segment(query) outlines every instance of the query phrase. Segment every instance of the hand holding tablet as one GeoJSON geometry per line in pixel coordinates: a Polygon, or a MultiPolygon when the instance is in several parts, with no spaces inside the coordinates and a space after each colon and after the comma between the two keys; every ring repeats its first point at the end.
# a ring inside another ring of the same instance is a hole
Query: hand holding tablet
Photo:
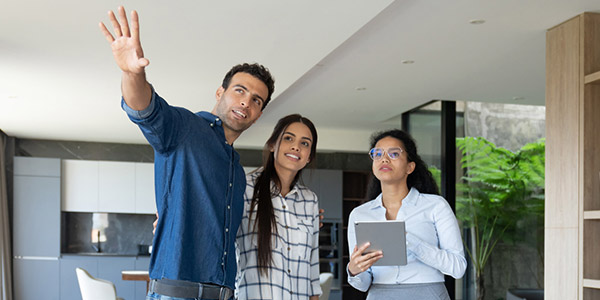
{"type": "Polygon", "coordinates": [[[373,266],[398,266],[407,264],[406,241],[406,236],[405,223],[402,221],[356,221],[355,228],[357,245],[361,246],[367,243],[371,244],[364,250],[363,255],[371,253],[375,251],[382,251],[383,257],[374,262],[373,266]]]}

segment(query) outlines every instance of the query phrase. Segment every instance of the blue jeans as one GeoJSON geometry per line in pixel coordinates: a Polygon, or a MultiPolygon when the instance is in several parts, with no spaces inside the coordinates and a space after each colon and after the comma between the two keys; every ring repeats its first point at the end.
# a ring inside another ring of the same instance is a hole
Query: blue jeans
{"type": "MultiPolygon", "coordinates": [[[[179,298],[161,295],[154,293],[150,293],[150,291],[147,295],[146,300],[201,300],[201,298],[179,298]]],[[[233,298],[234,297],[230,298],[233,299],[233,298]]]]}
{"type": "Polygon", "coordinates": [[[161,295],[155,293],[151,293],[149,292],[146,298],[146,300],[198,300],[201,298],[179,298],[161,295]]]}

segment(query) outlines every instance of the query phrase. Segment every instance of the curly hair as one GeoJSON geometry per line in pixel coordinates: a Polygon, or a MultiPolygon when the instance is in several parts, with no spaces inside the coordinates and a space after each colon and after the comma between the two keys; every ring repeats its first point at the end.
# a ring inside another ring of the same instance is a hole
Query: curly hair
{"type": "MultiPolygon", "coordinates": [[[[434,178],[427,165],[417,153],[417,146],[411,135],[399,129],[393,129],[374,133],[371,138],[371,148],[375,147],[378,141],[384,138],[389,137],[395,138],[403,143],[408,160],[415,163],[415,169],[407,178],[407,185],[409,189],[413,187],[422,193],[439,195],[439,190],[434,178]]],[[[368,189],[368,199],[375,199],[381,192],[381,182],[372,174],[368,189]]]]}

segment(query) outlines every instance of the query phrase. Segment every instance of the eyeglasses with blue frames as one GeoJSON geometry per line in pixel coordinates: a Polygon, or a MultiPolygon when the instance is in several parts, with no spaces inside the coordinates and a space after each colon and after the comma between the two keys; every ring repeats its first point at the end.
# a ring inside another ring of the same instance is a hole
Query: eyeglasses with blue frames
{"type": "Polygon", "coordinates": [[[400,148],[389,148],[385,150],[381,148],[374,148],[369,151],[369,155],[373,161],[381,160],[383,158],[386,153],[391,160],[394,160],[399,159],[404,150],[400,148]]]}

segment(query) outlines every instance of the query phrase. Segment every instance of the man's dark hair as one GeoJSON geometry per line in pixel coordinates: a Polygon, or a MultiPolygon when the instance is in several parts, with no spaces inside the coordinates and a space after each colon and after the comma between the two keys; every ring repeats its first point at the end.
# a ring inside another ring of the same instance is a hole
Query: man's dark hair
{"type": "Polygon", "coordinates": [[[255,77],[263,82],[267,86],[268,90],[268,95],[263,104],[261,110],[264,110],[270,100],[272,95],[274,91],[274,80],[268,69],[260,64],[254,63],[253,64],[243,63],[244,64],[239,64],[233,67],[228,71],[223,80],[222,85],[224,89],[228,88],[232,77],[237,73],[242,72],[247,73],[255,77]]]}

